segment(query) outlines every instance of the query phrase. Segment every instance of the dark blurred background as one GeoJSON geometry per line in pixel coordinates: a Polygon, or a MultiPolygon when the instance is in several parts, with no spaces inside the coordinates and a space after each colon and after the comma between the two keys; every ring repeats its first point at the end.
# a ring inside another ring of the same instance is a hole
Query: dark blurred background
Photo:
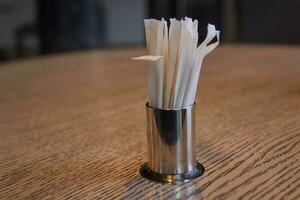
{"type": "Polygon", "coordinates": [[[207,23],[215,24],[222,32],[221,41],[227,43],[261,43],[300,44],[300,0],[0,0],[0,61],[4,61],[45,54],[65,52],[98,48],[105,48],[129,46],[144,46],[144,37],[143,18],[150,18],[174,17],[178,19],[187,16],[198,19],[200,27],[200,38],[204,37],[207,23]]]}

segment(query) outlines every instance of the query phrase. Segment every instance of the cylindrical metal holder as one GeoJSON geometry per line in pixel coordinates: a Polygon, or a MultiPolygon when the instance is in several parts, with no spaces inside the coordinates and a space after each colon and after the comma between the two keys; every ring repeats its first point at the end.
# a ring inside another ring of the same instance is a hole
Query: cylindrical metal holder
{"type": "Polygon", "coordinates": [[[140,169],[140,174],[145,177],[153,181],[172,184],[180,183],[189,181],[201,176],[204,172],[204,167],[196,161],[195,148],[195,105],[181,109],[162,109],[151,107],[147,102],[146,106],[147,118],[147,129],[148,151],[149,157],[148,162],[142,165],[140,169]]]}

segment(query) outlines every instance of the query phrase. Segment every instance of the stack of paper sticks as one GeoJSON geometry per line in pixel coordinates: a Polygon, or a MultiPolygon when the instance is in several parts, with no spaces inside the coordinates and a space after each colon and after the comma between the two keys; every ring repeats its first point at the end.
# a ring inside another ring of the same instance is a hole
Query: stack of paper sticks
{"type": "MultiPolygon", "coordinates": [[[[150,106],[165,109],[180,109],[194,104],[197,90],[198,81],[201,69],[203,58],[215,48],[219,43],[219,31],[216,30],[214,25],[208,24],[207,29],[207,35],[204,41],[198,46],[198,22],[187,17],[179,21],[175,19],[170,19],[170,25],[169,30],[167,22],[163,19],[161,21],[153,19],[144,19],[145,26],[146,42],[148,57],[157,58],[148,63],[148,84],[149,102],[150,106]],[[215,42],[212,42],[215,37],[215,42]]],[[[140,58],[141,60],[145,59],[145,56],[140,58]]]]}

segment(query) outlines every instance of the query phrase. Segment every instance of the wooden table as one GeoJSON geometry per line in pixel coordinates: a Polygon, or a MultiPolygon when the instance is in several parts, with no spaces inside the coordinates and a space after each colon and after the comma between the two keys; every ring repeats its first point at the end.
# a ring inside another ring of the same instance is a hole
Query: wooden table
{"type": "Polygon", "coordinates": [[[300,48],[285,46],[230,46],[220,47],[207,57],[203,65],[197,103],[197,158],[206,168],[205,175],[200,180],[177,186],[156,184],[141,177],[138,172],[139,166],[147,160],[145,117],[145,104],[147,100],[146,79],[146,67],[140,63],[131,61],[131,57],[145,54],[141,49],[106,50],[77,53],[4,63],[0,68],[0,199],[41,199],[45,198],[58,199],[159,199],[184,199],[191,198],[200,199],[204,197],[208,199],[279,199],[283,197],[290,199],[300,199],[300,48]]]}

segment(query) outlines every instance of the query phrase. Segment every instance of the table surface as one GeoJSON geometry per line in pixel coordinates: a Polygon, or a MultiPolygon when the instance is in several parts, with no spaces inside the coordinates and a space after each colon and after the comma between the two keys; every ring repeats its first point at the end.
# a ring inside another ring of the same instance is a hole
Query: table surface
{"type": "Polygon", "coordinates": [[[28,198],[33,199],[51,198],[56,199],[178,199],[278,199],[283,197],[293,199],[300,199],[300,48],[289,46],[262,46],[222,45],[206,58],[203,65],[197,100],[196,119],[197,160],[205,166],[206,172],[201,179],[177,186],[163,185],[151,182],[141,177],[138,172],[140,165],[147,160],[145,117],[145,104],[147,100],[146,79],[146,66],[140,62],[133,62],[129,58],[145,54],[142,49],[102,50],[36,58],[0,64],[0,199],[28,198]]]}

